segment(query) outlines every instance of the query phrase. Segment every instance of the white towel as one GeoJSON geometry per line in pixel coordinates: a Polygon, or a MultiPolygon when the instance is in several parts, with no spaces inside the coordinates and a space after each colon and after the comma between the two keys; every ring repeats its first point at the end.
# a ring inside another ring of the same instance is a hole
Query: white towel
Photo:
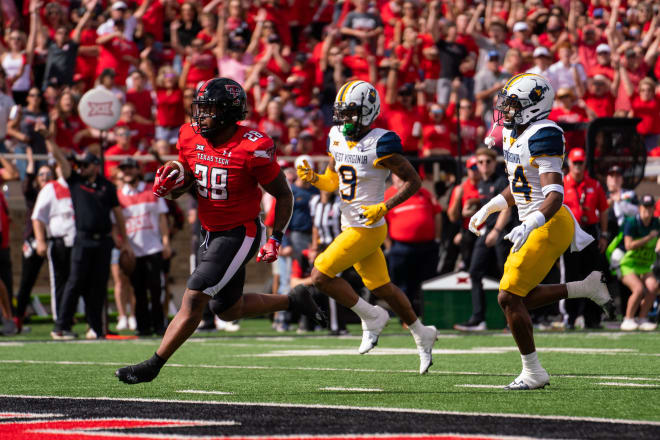
{"type": "Polygon", "coordinates": [[[580,226],[572,212],[568,206],[562,205],[567,209],[571,216],[574,222],[574,234],[573,239],[571,245],[571,252],[577,252],[581,251],[589,245],[594,239],[591,235],[582,230],[580,226]]]}

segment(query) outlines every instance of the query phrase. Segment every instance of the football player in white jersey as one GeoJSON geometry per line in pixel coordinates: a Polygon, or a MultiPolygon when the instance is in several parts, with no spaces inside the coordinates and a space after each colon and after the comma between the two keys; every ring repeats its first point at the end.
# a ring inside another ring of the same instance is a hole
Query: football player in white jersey
{"type": "Polygon", "coordinates": [[[350,285],[336,275],[353,266],[360,275],[365,285],[377,296],[385,300],[412,332],[420,357],[420,374],[425,374],[432,363],[432,347],[438,335],[435,326],[424,326],[418,318],[405,294],[390,281],[384,255],[380,247],[387,236],[387,226],[383,218],[387,212],[417,192],[421,184],[420,177],[409,162],[401,155],[402,149],[401,140],[395,132],[370,127],[380,112],[380,100],[375,87],[364,81],[350,81],[340,88],[334,104],[334,124],[328,136],[328,153],[332,157],[324,174],[316,174],[307,163],[297,168],[299,177],[324,191],[337,192],[341,200],[341,215],[342,233],[315,259],[312,280],[317,288],[357,314],[362,320],[363,336],[359,354],[365,354],[377,344],[379,336],[389,319],[388,312],[379,306],[372,306],[357,295],[350,285]],[[405,182],[393,197],[384,202],[385,182],[391,171],[405,182]]]}
{"type": "Polygon", "coordinates": [[[570,246],[573,251],[582,250],[593,238],[581,230],[568,208],[562,204],[564,192],[562,170],[564,151],[563,131],[553,122],[546,119],[554,102],[554,91],[549,81],[537,74],[524,73],[513,76],[499,93],[494,118],[503,127],[503,151],[509,182],[509,186],[485,205],[470,219],[469,228],[474,234],[480,235],[479,228],[488,216],[516,204],[521,224],[504,237],[514,243],[504,267],[498,299],[522,358],[522,373],[505,388],[512,390],[526,390],[544,387],[549,384],[549,375],[539,362],[536,352],[529,310],[567,298],[587,297],[604,307],[611,299],[600,272],[592,272],[585,280],[556,285],[539,285],[559,257],[570,246]]]}

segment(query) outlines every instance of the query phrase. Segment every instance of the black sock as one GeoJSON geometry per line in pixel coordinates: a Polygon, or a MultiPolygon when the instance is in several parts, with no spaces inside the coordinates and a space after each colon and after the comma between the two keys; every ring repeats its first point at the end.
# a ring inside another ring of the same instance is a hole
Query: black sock
{"type": "Polygon", "coordinates": [[[166,360],[162,358],[156,353],[154,353],[154,355],[148,361],[149,364],[155,367],[159,370],[163,367],[166,362],[166,360]]]}

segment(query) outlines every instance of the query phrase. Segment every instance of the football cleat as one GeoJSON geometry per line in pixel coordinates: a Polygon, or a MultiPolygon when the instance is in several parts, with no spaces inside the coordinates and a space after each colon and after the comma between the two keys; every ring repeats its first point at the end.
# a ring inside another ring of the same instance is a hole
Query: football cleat
{"type": "Polygon", "coordinates": [[[116,370],[115,375],[121,381],[127,384],[136,384],[144,382],[150,382],[158,376],[161,369],[151,363],[151,358],[138,364],[124,367],[116,370]]]}
{"type": "Polygon", "coordinates": [[[418,349],[420,360],[420,366],[419,370],[421,375],[426,374],[430,366],[433,365],[432,360],[432,349],[434,344],[437,339],[437,330],[435,326],[424,326],[424,333],[421,335],[412,334],[418,349]]]}
{"type": "Polygon", "coordinates": [[[503,388],[506,390],[526,390],[541,389],[550,384],[549,381],[549,376],[546,370],[542,368],[542,371],[534,374],[529,373],[525,372],[521,373],[515,380],[508,385],[503,388]]]}
{"type": "Polygon", "coordinates": [[[328,328],[327,318],[324,312],[319,307],[313,299],[311,294],[307,288],[294,288],[289,294],[289,306],[288,310],[295,310],[311,319],[316,324],[324,328],[328,328]]]}
{"type": "Polygon", "coordinates": [[[374,306],[374,310],[376,317],[367,321],[362,319],[363,337],[360,346],[358,350],[360,354],[365,354],[375,347],[378,342],[379,336],[389,320],[389,315],[386,310],[379,306],[374,306]]]}

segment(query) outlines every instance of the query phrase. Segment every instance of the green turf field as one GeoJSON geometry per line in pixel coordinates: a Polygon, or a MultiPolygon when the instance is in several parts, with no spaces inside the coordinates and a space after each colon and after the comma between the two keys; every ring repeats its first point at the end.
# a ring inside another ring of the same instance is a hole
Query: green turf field
{"type": "MultiPolygon", "coordinates": [[[[173,357],[153,383],[130,386],[122,384],[112,375],[117,367],[143,360],[155,351],[160,339],[55,342],[49,339],[50,324],[34,324],[29,334],[0,338],[0,394],[58,396],[117,397],[265,402],[428,409],[448,411],[597,417],[638,420],[660,421],[660,338],[658,333],[586,332],[536,332],[536,340],[541,362],[551,375],[551,385],[544,390],[509,392],[492,387],[506,385],[520,373],[520,358],[510,334],[496,331],[475,336],[443,331],[435,345],[434,364],[427,376],[417,374],[418,359],[412,337],[392,319],[373,353],[361,356],[356,353],[361,332],[358,326],[349,326],[352,336],[339,338],[317,333],[299,336],[293,332],[275,333],[265,319],[244,320],[238,333],[195,334],[173,357]]],[[[84,335],[84,327],[80,325],[73,329],[84,335]]]]}

